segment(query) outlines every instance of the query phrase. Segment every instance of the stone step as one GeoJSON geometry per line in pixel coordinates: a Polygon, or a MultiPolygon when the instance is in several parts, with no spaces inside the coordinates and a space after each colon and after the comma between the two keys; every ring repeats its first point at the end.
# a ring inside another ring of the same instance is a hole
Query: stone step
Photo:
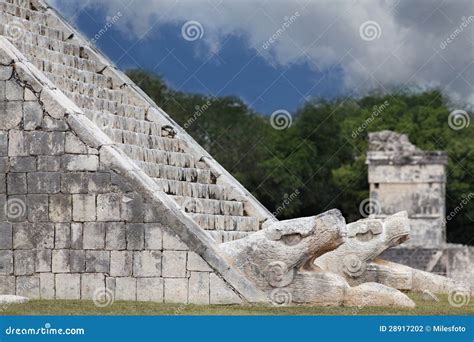
{"type": "Polygon", "coordinates": [[[158,150],[181,153],[185,151],[186,146],[185,142],[179,139],[143,134],[133,132],[126,130],[115,129],[111,129],[107,127],[102,127],[103,131],[116,142],[122,144],[130,145],[134,145],[150,149],[158,150]]]}
{"type": "Polygon", "coordinates": [[[221,243],[228,242],[240,239],[245,237],[249,235],[251,232],[230,231],[209,231],[208,229],[207,233],[218,243],[221,243]]]}
{"type": "Polygon", "coordinates": [[[244,206],[243,202],[237,201],[228,201],[220,200],[204,199],[182,196],[171,196],[181,207],[185,212],[193,213],[197,213],[217,215],[244,216],[244,206]]]}
{"type": "Polygon", "coordinates": [[[150,163],[135,161],[138,166],[149,176],[153,178],[157,178],[180,181],[196,183],[208,184],[212,184],[211,170],[207,169],[184,168],[161,164],[150,163]]]}
{"type": "Polygon", "coordinates": [[[125,117],[105,112],[95,111],[86,111],[85,113],[88,118],[99,126],[103,130],[113,134],[117,134],[120,138],[120,131],[124,131],[132,133],[136,133],[142,135],[151,135],[157,137],[162,136],[162,128],[160,124],[153,122],[142,120],[137,120],[133,118],[125,117]]]}
{"type": "Polygon", "coordinates": [[[244,200],[228,187],[224,187],[219,185],[213,184],[192,183],[190,182],[170,180],[158,178],[152,178],[159,187],[160,190],[170,195],[182,196],[198,198],[221,200],[234,201],[232,200],[241,201],[244,200]]]}
{"type": "Polygon", "coordinates": [[[180,167],[183,168],[189,168],[208,169],[208,167],[205,163],[195,160],[194,156],[188,153],[183,153],[151,149],[146,148],[134,145],[117,144],[126,154],[134,160],[139,161],[157,164],[162,164],[180,167]]]}
{"type": "Polygon", "coordinates": [[[218,215],[200,214],[188,213],[197,224],[204,229],[207,230],[235,231],[248,232],[258,231],[260,224],[258,219],[253,217],[238,216],[218,215]]]}

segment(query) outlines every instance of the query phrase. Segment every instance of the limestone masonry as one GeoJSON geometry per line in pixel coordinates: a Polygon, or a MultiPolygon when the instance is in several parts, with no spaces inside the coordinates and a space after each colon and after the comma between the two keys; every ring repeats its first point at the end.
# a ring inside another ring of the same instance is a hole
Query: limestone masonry
{"type": "MultiPolygon", "coordinates": [[[[0,295],[15,295],[45,299],[92,299],[105,295],[120,300],[202,304],[301,303],[328,305],[382,305],[413,306],[413,302],[401,292],[396,284],[372,279],[355,284],[333,269],[321,269],[313,264],[316,259],[326,253],[346,246],[346,222],[337,209],[316,216],[280,222],[144,93],[51,8],[41,0],[0,0],[0,295]]],[[[415,239],[429,237],[435,247],[442,240],[444,231],[432,232],[432,222],[443,215],[444,199],[444,176],[437,171],[438,178],[420,187],[434,192],[417,200],[426,204],[420,213],[423,224],[412,223],[415,239]]],[[[389,219],[410,232],[410,222],[405,214],[398,214],[389,219]]],[[[386,184],[380,179],[380,191],[384,191],[386,184]]],[[[433,282],[445,282],[447,278],[441,277],[433,282]]],[[[379,233],[386,226],[380,221],[379,233]]],[[[441,293],[451,289],[440,286],[441,293]]]]}

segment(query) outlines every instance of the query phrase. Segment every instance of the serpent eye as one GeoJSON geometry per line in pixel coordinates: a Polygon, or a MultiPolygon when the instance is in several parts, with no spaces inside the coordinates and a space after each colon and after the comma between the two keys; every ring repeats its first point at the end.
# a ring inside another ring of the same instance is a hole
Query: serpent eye
{"type": "Polygon", "coordinates": [[[288,234],[281,237],[281,239],[286,245],[291,246],[297,245],[302,239],[302,238],[301,234],[297,233],[292,233],[294,234],[288,234]]]}
{"type": "Polygon", "coordinates": [[[364,233],[360,233],[356,234],[356,238],[360,241],[364,242],[372,240],[375,236],[372,232],[373,231],[369,230],[368,231],[364,233]]]}

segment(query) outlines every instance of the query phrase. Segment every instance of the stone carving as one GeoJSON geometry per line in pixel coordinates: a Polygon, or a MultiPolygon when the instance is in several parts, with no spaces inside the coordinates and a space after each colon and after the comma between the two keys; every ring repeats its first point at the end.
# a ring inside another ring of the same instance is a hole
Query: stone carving
{"type": "MultiPolygon", "coordinates": [[[[322,255],[335,249],[343,244],[346,233],[345,221],[341,214],[338,210],[331,210],[320,215],[277,222],[262,230],[239,240],[225,243],[220,246],[234,261],[236,266],[240,269],[261,289],[266,292],[271,300],[279,304],[286,304],[291,303],[298,304],[307,303],[321,305],[380,305],[413,307],[414,303],[401,292],[383,285],[374,283],[367,283],[360,286],[351,287],[345,279],[337,274],[325,271],[314,265],[314,260],[322,255]]],[[[355,273],[360,272],[360,267],[349,259],[345,267],[355,273]]]]}
{"type": "Polygon", "coordinates": [[[363,219],[347,225],[347,240],[335,250],[324,254],[315,261],[316,265],[324,270],[333,272],[344,277],[352,287],[369,282],[376,282],[402,290],[425,291],[436,293],[446,293],[450,291],[461,289],[469,289],[468,285],[448,278],[419,270],[403,265],[376,258],[388,248],[401,244],[409,238],[410,230],[410,223],[406,212],[401,212],[384,219],[363,219]]]}

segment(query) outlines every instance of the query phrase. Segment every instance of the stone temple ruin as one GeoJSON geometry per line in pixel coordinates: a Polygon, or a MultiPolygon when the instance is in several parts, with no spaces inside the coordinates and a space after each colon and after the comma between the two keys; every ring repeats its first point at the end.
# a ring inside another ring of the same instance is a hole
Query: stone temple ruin
{"type": "Polygon", "coordinates": [[[446,213],[445,203],[446,167],[448,160],[446,153],[438,151],[432,152],[423,151],[410,143],[407,136],[389,131],[383,131],[369,134],[369,149],[367,160],[369,173],[370,195],[373,202],[374,217],[382,219],[399,211],[408,211],[411,228],[410,239],[401,246],[385,251],[383,257],[418,269],[445,275],[451,278],[462,280],[474,284],[474,247],[447,243],[446,236],[446,222],[451,216],[458,213],[446,213]]]}
{"type": "Polygon", "coordinates": [[[145,94],[56,12],[41,0],[0,0],[0,209],[0,286],[0,294],[45,299],[104,299],[203,304],[241,304],[260,303],[338,305],[389,305],[411,307],[415,304],[399,289],[420,289],[420,283],[434,292],[447,292],[456,289],[470,290],[468,285],[440,276],[376,258],[385,250],[404,241],[410,233],[410,222],[405,212],[382,218],[369,218],[347,225],[339,210],[331,210],[316,216],[284,221],[279,221],[145,94]]]}

